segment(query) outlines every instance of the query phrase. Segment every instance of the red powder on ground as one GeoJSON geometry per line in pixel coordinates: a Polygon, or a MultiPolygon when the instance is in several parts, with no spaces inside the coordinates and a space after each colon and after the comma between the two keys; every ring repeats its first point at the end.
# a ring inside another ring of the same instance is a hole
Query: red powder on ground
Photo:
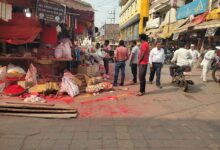
{"type": "Polygon", "coordinates": [[[16,84],[11,86],[10,86],[4,90],[4,93],[7,94],[13,94],[14,95],[19,94],[25,92],[25,89],[22,87],[16,84]]]}
{"type": "Polygon", "coordinates": [[[93,100],[85,101],[86,102],[81,102],[81,105],[90,104],[91,103],[100,102],[112,100],[118,100],[118,97],[116,96],[108,96],[106,97],[93,100]]]}

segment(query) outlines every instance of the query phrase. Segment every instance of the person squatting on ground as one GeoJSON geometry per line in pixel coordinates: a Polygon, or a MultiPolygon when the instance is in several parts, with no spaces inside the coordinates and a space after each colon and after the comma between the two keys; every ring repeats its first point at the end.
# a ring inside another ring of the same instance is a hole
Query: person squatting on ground
{"type": "Polygon", "coordinates": [[[190,52],[187,48],[188,47],[187,44],[186,44],[183,42],[180,43],[180,47],[179,49],[175,51],[174,55],[171,61],[172,63],[176,62],[176,64],[175,65],[171,65],[170,68],[170,74],[172,78],[172,82],[176,81],[175,80],[175,69],[177,69],[179,67],[190,66],[190,62],[192,58],[192,56],[190,52]]]}
{"type": "Polygon", "coordinates": [[[133,77],[133,78],[132,82],[135,83],[137,83],[137,73],[138,61],[138,57],[140,50],[138,46],[137,47],[137,43],[136,41],[132,41],[132,49],[131,54],[130,65],[133,77]]]}
{"type": "Polygon", "coordinates": [[[140,86],[140,90],[138,94],[136,95],[139,96],[143,96],[145,94],[146,82],[146,77],[147,69],[149,58],[149,43],[147,42],[148,38],[146,34],[142,34],[138,37],[140,37],[141,45],[139,56],[139,61],[138,59],[139,65],[139,76],[140,86]]]}
{"type": "Polygon", "coordinates": [[[123,40],[122,39],[119,43],[119,45],[116,49],[115,54],[115,69],[114,82],[114,86],[117,86],[118,76],[120,69],[121,71],[121,81],[120,86],[123,86],[124,84],[125,76],[125,72],[126,62],[129,58],[129,52],[127,48],[126,48],[123,40]]]}
{"type": "Polygon", "coordinates": [[[220,50],[220,46],[216,46],[216,49],[214,50],[210,50],[207,52],[206,53],[204,56],[204,58],[201,64],[202,68],[203,66],[201,77],[203,80],[203,82],[207,82],[207,75],[209,70],[211,66],[211,64],[214,58],[218,56],[217,55],[218,50],[220,50]]]}
{"type": "Polygon", "coordinates": [[[150,72],[149,83],[150,81],[151,85],[154,79],[155,74],[156,72],[156,85],[158,88],[162,88],[161,83],[161,72],[164,62],[165,58],[165,54],[164,50],[161,46],[161,42],[157,42],[156,47],[151,50],[149,58],[150,70],[151,70],[150,72]]]}

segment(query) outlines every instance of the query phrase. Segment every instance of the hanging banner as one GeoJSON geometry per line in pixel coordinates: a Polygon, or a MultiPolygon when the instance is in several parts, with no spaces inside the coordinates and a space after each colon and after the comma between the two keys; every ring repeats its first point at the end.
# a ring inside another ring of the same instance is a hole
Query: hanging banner
{"type": "Polygon", "coordinates": [[[181,7],[178,10],[177,8],[177,12],[176,16],[177,20],[183,19],[188,17],[192,15],[197,15],[203,13],[208,10],[208,0],[194,0],[194,1],[181,7]]]}
{"type": "Polygon", "coordinates": [[[63,23],[65,23],[65,21],[66,7],[62,5],[61,5],[51,2],[44,0],[38,0],[37,5],[37,15],[39,18],[40,19],[52,22],[63,23]]]}
{"type": "Polygon", "coordinates": [[[208,28],[206,31],[205,37],[211,37],[215,36],[215,34],[218,28],[208,28]]]}

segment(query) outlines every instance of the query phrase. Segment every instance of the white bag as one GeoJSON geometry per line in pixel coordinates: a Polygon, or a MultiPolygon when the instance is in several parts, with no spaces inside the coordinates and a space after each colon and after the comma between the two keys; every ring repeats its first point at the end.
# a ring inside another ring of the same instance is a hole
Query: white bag
{"type": "Polygon", "coordinates": [[[79,94],[79,90],[78,86],[74,84],[74,82],[70,79],[64,76],[62,79],[61,88],[59,92],[63,93],[64,92],[68,93],[69,96],[74,97],[79,94]]]}
{"type": "Polygon", "coordinates": [[[60,43],[55,49],[55,58],[62,58],[63,52],[63,43],[60,43]]]}
{"type": "Polygon", "coordinates": [[[26,75],[25,80],[27,83],[33,83],[33,85],[36,85],[37,83],[37,70],[33,64],[30,64],[30,66],[26,75]]]}

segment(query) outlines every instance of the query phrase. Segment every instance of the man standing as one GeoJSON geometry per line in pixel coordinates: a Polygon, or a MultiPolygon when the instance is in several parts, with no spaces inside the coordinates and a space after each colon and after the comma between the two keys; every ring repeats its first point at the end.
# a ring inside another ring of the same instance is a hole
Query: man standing
{"type": "Polygon", "coordinates": [[[206,53],[202,62],[201,65],[203,68],[202,72],[201,77],[203,80],[203,82],[207,82],[207,75],[209,70],[211,66],[211,64],[213,60],[217,55],[217,51],[220,50],[220,46],[218,46],[217,45],[216,50],[210,50],[206,53]]]}
{"type": "Polygon", "coordinates": [[[177,50],[176,50],[172,59],[171,62],[176,62],[176,65],[172,65],[170,68],[170,74],[172,78],[172,82],[174,82],[175,78],[174,73],[175,69],[179,66],[179,67],[186,66],[190,66],[190,61],[192,58],[190,51],[186,48],[188,47],[185,43],[181,42],[180,44],[180,48],[177,50]]]}
{"type": "Polygon", "coordinates": [[[105,40],[103,51],[105,51],[105,55],[103,61],[104,61],[104,65],[107,76],[109,73],[109,64],[110,54],[109,54],[111,50],[111,48],[109,44],[110,43],[109,40],[105,40]]]}
{"type": "Polygon", "coordinates": [[[129,53],[127,48],[126,48],[123,40],[122,39],[119,43],[119,47],[116,49],[115,54],[115,62],[116,60],[115,67],[114,83],[114,86],[117,86],[118,76],[120,70],[121,68],[121,82],[120,86],[123,86],[124,84],[125,76],[125,72],[126,62],[129,58],[129,53]]]}
{"type": "Polygon", "coordinates": [[[137,47],[137,43],[136,41],[132,41],[132,47],[131,56],[130,63],[131,69],[133,76],[133,83],[135,83],[136,85],[137,81],[137,69],[138,61],[138,57],[140,50],[138,46],[137,47]]]}
{"type": "Polygon", "coordinates": [[[165,58],[165,55],[164,50],[161,46],[161,42],[157,42],[156,47],[152,49],[150,53],[149,60],[151,70],[150,75],[149,81],[152,85],[152,83],[154,79],[155,74],[156,72],[156,85],[158,88],[162,88],[160,80],[161,76],[161,70],[163,66],[165,58]]]}
{"type": "Polygon", "coordinates": [[[194,64],[196,64],[198,60],[200,54],[199,53],[195,48],[195,46],[196,45],[192,44],[190,46],[190,52],[192,56],[192,60],[191,65],[193,68],[194,64]]]}
{"type": "Polygon", "coordinates": [[[141,45],[139,56],[139,74],[140,86],[140,90],[138,94],[136,95],[139,96],[143,96],[145,94],[146,78],[147,69],[149,57],[149,43],[147,42],[147,38],[148,38],[146,34],[142,34],[138,37],[140,37],[141,45]]]}

